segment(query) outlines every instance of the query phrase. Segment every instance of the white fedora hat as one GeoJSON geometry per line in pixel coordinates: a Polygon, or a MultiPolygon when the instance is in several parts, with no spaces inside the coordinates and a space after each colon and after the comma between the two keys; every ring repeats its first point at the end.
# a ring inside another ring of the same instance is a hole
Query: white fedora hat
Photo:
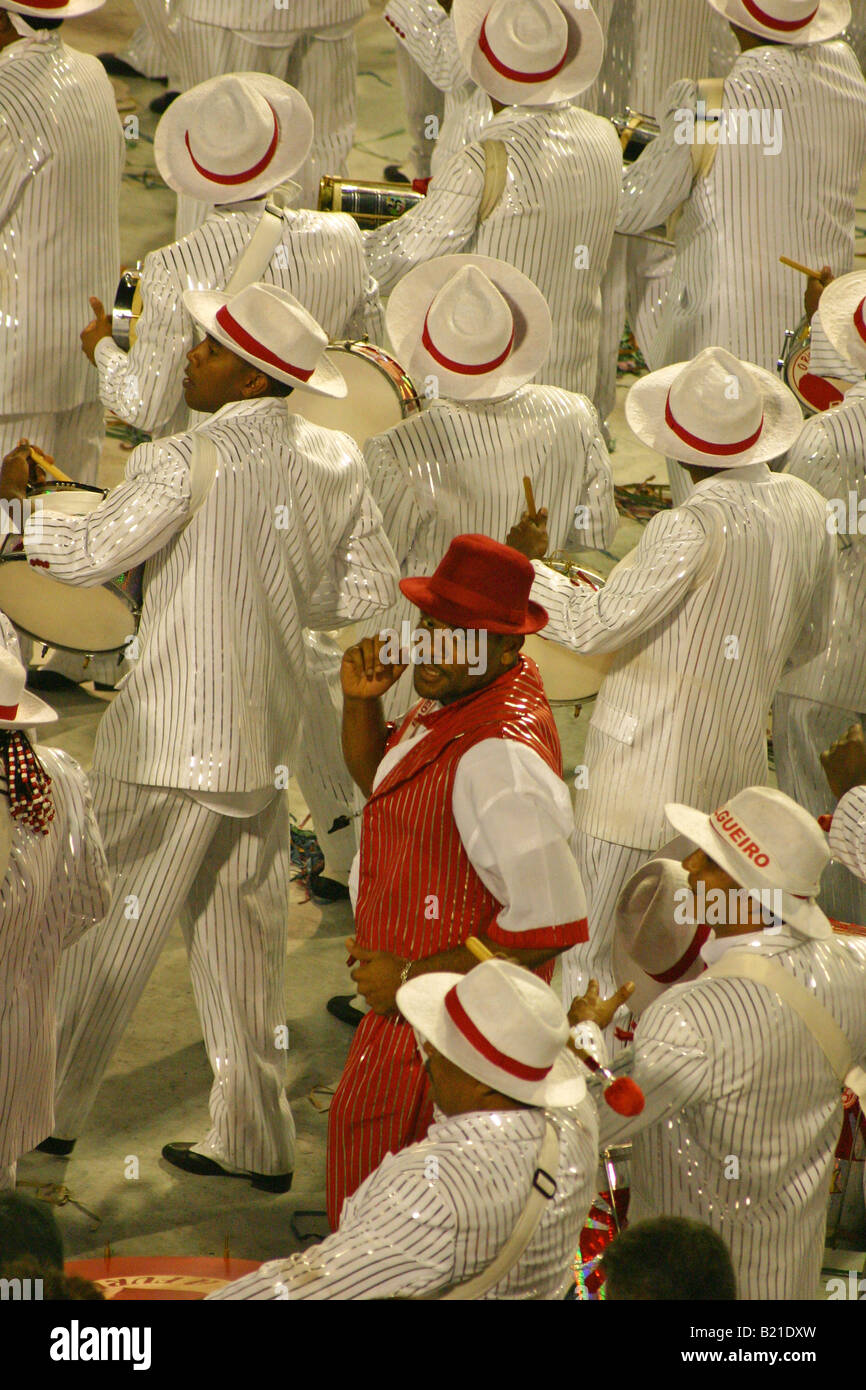
{"type": "Polygon", "coordinates": [[[544,296],[527,276],[506,262],[489,257],[457,254],[437,258],[413,268],[394,288],[385,311],[388,334],[397,357],[417,381],[432,375],[437,377],[440,395],[460,400],[492,399],[510,394],[535,376],[548,356],[552,331],[551,315],[544,296]]]}
{"type": "Polygon", "coordinates": [[[59,19],[60,20],[77,17],[94,11],[104,4],[106,0],[32,0],[30,4],[18,3],[14,0],[3,0],[0,8],[31,18],[59,19]]]}
{"type": "Polygon", "coordinates": [[[802,429],[803,419],[800,407],[792,392],[773,374],[753,364],[743,362],[722,348],[708,347],[691,361],[672,364],[639,379],[629,390],[626,402],[626,418],[631,429],[640,440],[667,457],[708,468],[731,468],[776,458],[790,448],[802,429]]]}
{"type": "Polygon", "coordinates": [[[491,960],[478,965],[467,974],[431,973],[406,982],[395,996],[401,1013],[419,1034],[459,1068],[503,1094],[531,1105],[557,1107],[578,1105],[587,1092],[579,1062],[567,1049],[569,1027],[563,1007],[551,988],[530,972],[510,962],[491,960]]]}
{"type": "Polygon", "coordinates": [[[851,11],[849,0],[709,0],[710,5],[729,22],[760,36],[791,45],[815,43],[833,38],[844,30],[850,21],[851,11]]]}
{"type": "Polygon", "coordinates": [[[0,646],[0,728],[5,730],[54,723],[59,717],[55,710],[25,688],[26,674],[24,666],[7,648],[0,646]]]}
{"type": "Polygon", "coordinates": [[[324,353],[329,339],[318,323],[288,291],[273,285],[260,283],[251,285],[234,295],[213,291],[185,291],[183,297],[185,305],[194,319],[213,338],[272,378],[304,391],[340,399],[347,395],[346,381],[324,353]]]}
{"type": "Polygon", "coordinates": [[[862,372],[866,373],[866,271],[855,271],[832,281],[822,292],[818,310],[825,335],[835,350],[862,372]]]}
{"type": "Polygon", "coordinates": [[[249,71],[214,77],[185,92],[169,107],[158,124],[154,142],[155,161],[164,181],[177,192],[210,204],[231,203],[267,194],[303,165],[312,144],[314,124],[310,108],[301,93],[277,78],[249,71]]]}
{"type": "Polygon", "coordinates": [[[474,81],[496,100],[508,105],[546,106],[573,98],[592,84],[600,68],[604,51],[604,32],[591,6],[552,0],[454,0],[452,14],[460,59],[474,81]]]}
{"type": "Polygon", "coordinates": [[[767,785],[745,788],[709,815],[678,803],[667,804],[664,810],[671,825],[701,849],[745,889],[781,892],[781,915],[784,922],[800,934],[814,939],[831,936],[831,924],[816,902],[821,876],[830,860],[827,837],[810,813],[780,791],[767,785]]]}
{"type": "Polygon", "coordinates": [[[613,946],[613,974],[618,986],[634,981],[635,990],[627,1003],[636,1016],[671,985],[697,978],[706,967],[699,951],[710,935],[710,927],[693,921],[688,873],[675,859],[656,857],[638,868],[621,891],[615,906],[613,946]]]}

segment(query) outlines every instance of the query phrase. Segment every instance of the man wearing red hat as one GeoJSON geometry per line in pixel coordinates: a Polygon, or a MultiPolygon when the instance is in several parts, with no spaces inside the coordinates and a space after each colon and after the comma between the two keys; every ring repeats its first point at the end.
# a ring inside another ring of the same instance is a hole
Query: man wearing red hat
{"type": "Polygon", "coordinates": [[[455,537],[434,575],[401,580],[402,591],[422,612],[413,641],[414,686],[420,699],[398,726],[386,726],[380,700],[406,667],[384,664],[385,643],[368,638],[345,654],[342,674],[344,694],[343,743],[347,765],[367,800],[354,882],[356,934],[347,946],[358,965],[352,975],[371,1008],[358,1028],[328,1117],[328,1217],[336,1228],[344,1201],[385,1156],[424,1136],[432,1115],[429,1090],[411,1029],[395,1008],[396,991],[405,980],[436,971],[468,972],[476,960],[463,943],[473,935],[550,979],[553,956],[586,936],[583,888],[568,845],[572,816],[554,720],[534,664],[519,653],[525,634],[543,629],[548,614],[528,598],[534,572],[525,558],[483,535],[455,537]],[[459,652],[462,641],[477,636],[484,658],[475,671],[459,652]]]}

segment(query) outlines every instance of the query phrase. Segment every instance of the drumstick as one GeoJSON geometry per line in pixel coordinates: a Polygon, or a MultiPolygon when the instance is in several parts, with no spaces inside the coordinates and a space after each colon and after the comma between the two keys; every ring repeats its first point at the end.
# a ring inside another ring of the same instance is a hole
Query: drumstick
{"type": "Polygon", "coordinates": [[[810,268],[799,262],[784,256],[779,256],[779,262],[810,278],[821,279],[821,271],[810,268]]]}
{"type": "Polygon", "coordinates": [[[537,512],[531,480],[528,476],[523,476],[523,483],[529,516],[534,521],[537,517],[537,512]]]}
{"type": "Polygon", "coordinates": [[[30,445],[28,447],[29,454],[36,464],[57,481],[64,482],[70,482],[74,480],[60,470],[47,455],[36,446],[30,445]]]}
{"type": "Polygon", "coordinates": [[[467,950],[480,962],[484,962],[495,958],[493,953],[476,937],[471,936],[463,943],[467,950]]]}

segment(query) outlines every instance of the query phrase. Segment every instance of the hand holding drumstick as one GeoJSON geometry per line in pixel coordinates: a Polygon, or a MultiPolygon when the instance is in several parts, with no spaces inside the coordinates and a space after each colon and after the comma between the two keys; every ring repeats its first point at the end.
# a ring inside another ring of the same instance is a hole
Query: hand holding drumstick
{"type": "Polygon", "coordinates": [[[524,477],[523,481],[527,504],[527,511],[523,513],[518,524],[510,529],[505,543],[531,559],[542,559],[549,551],[549,538],[547,528],[548,513],[546,508],[536,509],[530,477],[524,477]]]}
{"type": "Polygon", "coordinates": [[[23,501],[27,495],[28,488],[43,484],[49,476],[61,481],[70,481],[67,475],[57,468],[52,458],[23,438],[16,447],[4,458],[0,475],[0,499],[23,501]]]}
{"type": "Polygon", "coordinates": [[[809,279],[804,295],[804,306],[806,315],[810,323],[817,309],[823,289],[835,278],[831,268],[825,264],[819,271],[804,265],[785,256],[779,256],[780,262],[804,275],[809,279]]]}

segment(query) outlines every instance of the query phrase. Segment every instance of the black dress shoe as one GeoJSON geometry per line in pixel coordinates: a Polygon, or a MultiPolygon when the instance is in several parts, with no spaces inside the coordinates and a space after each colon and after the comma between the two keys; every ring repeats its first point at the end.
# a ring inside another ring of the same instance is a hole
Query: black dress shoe
{"type": "Polygon", "coordinates": [[[72,1152],[75,1146],[76,1140],[66,1140],[52,1137],[48,1137],[36,1146],[37,1151],[61,1157],[68,1157],[72,1152]]]}
{"type": "Polygon", "coordinates": [[[399,166],[395,164],[391,164],[384,167],[384,177],[387,182],[411,184],[411,179],[405,174],[401,170],[399,166]]]}
{"type": "Polygon", "coordinates": [[[168,91],[149,103],[149,109],[154,113],[161,116],[175,100],[179,97],[180,93],[176,91],[168,91]]]}
{"type": "Polygon", "coordinates": [[[165,85],[167,81],[167,77],[162,76],[149,79],[132,65],[118,55],[108,52],[97,54],[98,59],[108,74],[112,76],[150,80],[165,85]]]}
{"type": "Polygon", "coordinates": [[[189,1142],[173,1142],[163,1147],[162,1156],[172,1165],[186,1172],[199,1176],[234,1178],[241,1178],[249,1180],[254,1188],[273,1193],[285,1193],[291,1189],[293,1174],[267,1175],[250,1172],[233,1172],[226,1169],[216,1162],[203,1155],[193,1152],[193,1144],[189,1142]]]}
{"type": "Polygon", "coordinates": [[[79,689],[79,683],[57,671],[45,668],[36,668],[28,670],[27,681],[27,689],[46,692],[73,691],[79,689]]]}
{"type": "Polygon", "coordinates": [[[348,887],[339,882],[319,874],[312,874],[309,879],[310,891],[313,897],[322,901],[332,902],[348,900],[350,896],[348,887]]]}
{"type": "Polygon", "coordinates": [[[358,1027],[365,1014],[352,1006],[352,1000],[357,996],[351,995],[349,996],[334,996],[327,1001],[326,1009],[332,1016],[354,1028],[358,1027]]]}

